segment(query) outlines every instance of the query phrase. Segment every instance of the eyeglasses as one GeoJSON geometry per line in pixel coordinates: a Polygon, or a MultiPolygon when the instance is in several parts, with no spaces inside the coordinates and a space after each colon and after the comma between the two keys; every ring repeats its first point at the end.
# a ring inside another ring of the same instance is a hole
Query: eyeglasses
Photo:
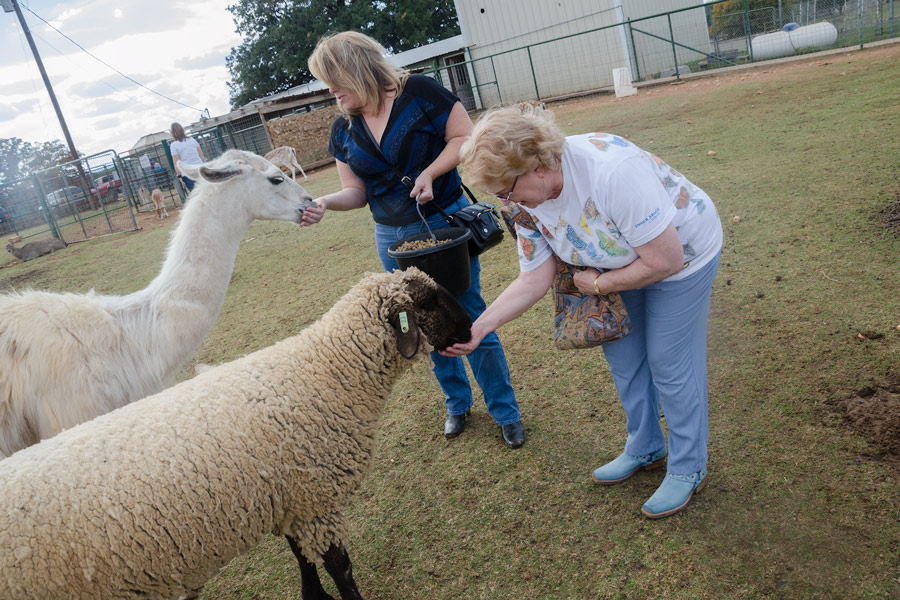
{"type": "Polygon", "coordinates": [[[510,202],[510,198],[516,186],[519,176],[516,176],[512,185],[509,191],[505,196],[505,197],[499,194],[491,194],[500,200],[505,204],[507,204],[510,202]]]}

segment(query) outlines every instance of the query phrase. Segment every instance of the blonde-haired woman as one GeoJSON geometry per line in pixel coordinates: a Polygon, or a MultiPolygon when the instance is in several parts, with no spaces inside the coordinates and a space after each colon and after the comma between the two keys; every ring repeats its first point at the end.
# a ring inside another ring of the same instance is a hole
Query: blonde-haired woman
{"type": "Polygon", "coordinates": [[[656,156],[613,134],[593,133],[565,137],[553,122],[552,112],[528,104],[490,111],[480,119],[461,151],[464,176],[470,184],[494,194],[536,228],[517,226],[520,274],[472,325],[472,341],[443,350],[446,355],[465,355],[483,337],[526,311],[548,292],[556,270],[554,257],[581,268],[573,278],[582,294],[621,293],[634,326],[631,335],[602,346],[627,417],[627,440],[622,455],[592,472],[594,482],[604,485],[621,483],[640,471],[658,468],[668,461],[664,481],[641,510],[649,518],[662,518],[682,510],[706,482],[708,424],[707,405],[706,330],[712,284],[718,268],[723,230],[710,197],[656,156]],[[660,425],[660,406],[669,428],[668,443],[660,425]]]}
{"type": "MultiPolygon", "coordinates": [[[[308,61],[311,73],[329,86],[343,113],[333,122],[328,150],[335,157],[342,190],[317,199],[318,207],[306,210],[304,218],[311,223],[318,222],[327,210],[346,211],[368,206],[375,222],[376,250],[386,272],[399,267],[387,250],[392,243],[419,231],[423,224],[416,208],[416,198],[431,227],[447,226],[435,205],[450,214],[469,204],[461,189],[461,181],[456,169],[460,147],[473,126],[458,98],[429,77],[412,75],[390,63],[380,43],[358,32],[343,32],[321,39],[308,61]]],[[[467,357],[488,409],[500,429],[502,441],[514,449],[524,444],[525,436],[503,348],[496,334],[486,335],[467,357]]],[[[461,358],[434,354],[434,370],[445,397],[448,414],[443,430],[446,437],[455,437],[464,430],[467,415],[474,402],[471,387],[461,358]]],[[[470,259],[471,288],[456,298],[475,320],[487,306],[481,295],[478,258],[470,259]]]]}
{"type": "Polygon", "coordinates": [[[181,124],[175,122],[171,124],[170,132],[175,141],[170,145],[170,150],[174,167],[176,172],[176,176],[180,179],[189,193],[193,190],[195,183],[193,180],[181,174],[177,166],[179,161],[189,165],[193,165],[202,164],[205,160],[202,150],[198,142],[192,138],[187,136],[181,124]]]}

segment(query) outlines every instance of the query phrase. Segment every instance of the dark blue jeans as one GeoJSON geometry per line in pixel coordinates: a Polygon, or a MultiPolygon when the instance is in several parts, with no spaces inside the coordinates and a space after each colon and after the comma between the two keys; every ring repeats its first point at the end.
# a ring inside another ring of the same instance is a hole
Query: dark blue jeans
{"type": "MultiPolygon", "coordinates": [[[[466,357],[483,395],[489,413],[500,426],[521,421],[521,415],[510,380],[509,368],[497,333],[493,332],[484,338],[478,348],[466,357]]],[[[472,406],[474,401],[469,380],[461,357],[445,357],[433,351],[434,371],[444,395],[449,415],[465,414],[472,406]]],[[[387,254],[390,244],[425,229],[423,223],[419,222],[403,226],[389,226],[376,223],[375,236],[377,251],[385,271],[391,271],[398,268],[396,261],[387,254]]],[[[480,263],[476,256],[470,259],[471,287],[456,298],[474,320],[485,310],[486,304],[481,295],[480,274],[480,263]]],[[[434,229],[446,227],[447,223],[439,213],[428,218],[429,225],[434,229]]],[[[453,205],[444,211],[450,214],[470,203],[464,195],[453,205]]]]}

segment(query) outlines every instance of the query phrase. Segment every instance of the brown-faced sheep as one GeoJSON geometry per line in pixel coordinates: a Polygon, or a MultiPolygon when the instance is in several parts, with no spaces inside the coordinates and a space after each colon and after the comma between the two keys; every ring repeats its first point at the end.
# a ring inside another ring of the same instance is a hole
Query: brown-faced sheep
{"type": "Polygon", "coordinates": [[[343,513],[369,467],[380,419],[393,385],[416,359],[426,357],[433,347],[441,348],[470,339],[471,319],[450,293],[414,267],[402,272],[369,274],[320,319],[295,336],[230,363],[213,368],[174,387],[73,428],[0,462],[0,599],[170,599],[185,591],[199,588],[233,558],[257,545],[266,534],[285,535],[300,565],[304,600],[327,600],[314,565],[323,563],[343,598],[361,600],[345,545],[348,534],[343,513]]]}

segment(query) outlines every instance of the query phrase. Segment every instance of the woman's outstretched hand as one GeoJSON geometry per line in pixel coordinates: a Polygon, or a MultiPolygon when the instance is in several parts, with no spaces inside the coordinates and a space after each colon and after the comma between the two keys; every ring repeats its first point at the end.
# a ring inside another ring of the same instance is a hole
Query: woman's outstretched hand
{"type": "Polygon", "coordinates": [[[472,352],[478,347],[483,339],[489,332],[483,330],[477,326],[473,326],[471,332],[472,337],[468,343],[458,343],[438,351],[442,356],[449,357],[463,356],[472,352]]]}
{"type": "Polygon", "coordinates": [[[314,204],[303,211],[302,221],[300,224],[301,227],[315,224],[321,221],[325,212],[325,205],[320,199],[318,200],[314,200],[314,204]]]}

